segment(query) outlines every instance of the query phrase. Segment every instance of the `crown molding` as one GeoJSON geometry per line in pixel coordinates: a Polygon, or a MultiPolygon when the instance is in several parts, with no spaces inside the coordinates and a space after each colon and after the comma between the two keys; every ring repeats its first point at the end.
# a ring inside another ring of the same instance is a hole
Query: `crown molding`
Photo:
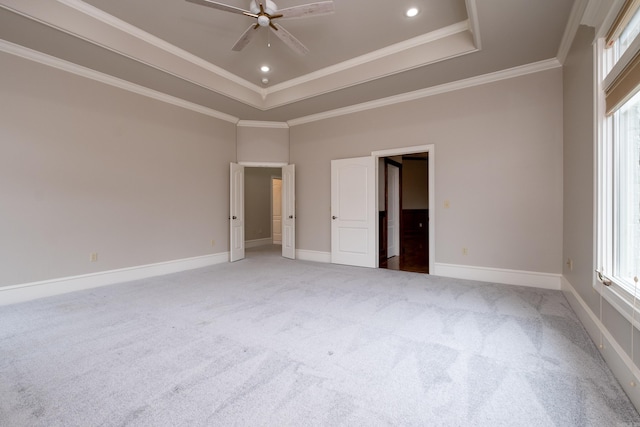
{"type": "Polygon", "coordinates": [[[369,64],[380,59],[417,47],[430,43],[470,29],[466,20],[440,29],[383,48],[340,63],[273,86],[265,90],[267,95],[305,84],[324,77],[346,71],[359,66],[369,64]]]}
{"type": "Polygon", "coordinates": [[[461,32],[455,32],[447,36],[431,40],[430,42],[417,45],[385,56],[381,56],[372,62],[363,62],[339,72],[325,74],[307,82],[285,90],[270,93],[266,100],[265,109],[276,108],[309,98],[343,89],[427,65],[478,51],[473,42],[472,36],[465,21],[466,30],[461,32]]]}
{"type": "Polygon", "coordinates": [[[597,33],[601,29],[602,24],[610,10],[616,1],[613,0],[588,0],[588,5],[586,9],[582,18],[581,24],[587,25],[595,28],[597,33]]]}
{"type": "Polygon", "coordinates": [[[259,110],[264,111],[425,65],[464,54],[477,51],[479,39],[475,9],[475,0],[466,0],[471,8],[468,12],[469,19],[412,39],[271,87],[264,88],[247,81],[207,61],[80,0],[61,0],[46,2],[26,2],[22,0],[3,0],[1,7],[151,67],[259,110]]]}
{"type": "Polygon", "coordinates": [[[105,84],[163,102],[235,124],[240,120],[236,117],[160,92],[75,64],[4,40],[0,40],[0,51],[9,54],[83,77],[105,84]]]}
{"type": "Polygon", "coordinates": [[[258,121],[246,120],[239,120],[237,124],[238,127],[264,128],[273,128],[288,129],[289,125],[285,122],[258,121]]]}
{"type": "Polygon", "coordinates": [[[237,84],[245,87],[256,92],[260,92],[262,88],[239,77],[205,60],[163,40],[145,31],[107,13],[81,0],[57,0],[57,1],[81,12],[86,15],[91,17],[132,36],[148,43],[207,70],[223,77],[237,84]]]}
{"type": "Polygon", "coordinates": [[[482,50],[482,46],[479,27],[480,28],[477,10],[476,0],[466,0],[466,5],[468,16],[469,28],[473,36],[475,46],[478,50],[482,50]]]}
{"type": "Polygon", "coordinates": [[[175,97],[72,63],[4,40],[0,40],[0,51],[102,83],[131,92],[235,124],[240,127],[277,128],[289,128],[295,126],[405,102],[507,79],[561,67],[562,65],[556,58],[509,69],[421,90],[342,108],[281,122],[241,120],[237,117],[175,97]]]}
{"type": "Polygon", "coordinates": [[[241,161],[237,163],[242,166],[249,167],[275,168],[287,166],[290,164],[286,162],[245,162],[241,161]]]}
{"type": "Polygon", "coordinates": [[[561,42],[556,56],[560,63],[563,65],[569,52],[575,36],[580,25],[590,0],[576,0],[573,5],[568,22],[565,28],[561,42]]]}
{"type": "Polygon", "coordinates": [[[121,55],[209,90],[258,109],[262,108],[263,100],[260,94],[261,88],[245,81],[230,73],[222,73],[214,72],[219,68],[122,21],[78,0],[64,0],[41,2],[35,2],[19,0],[2,0],[1,7],[30,19],[121,55]]]}
{"type": "Polygon", "coordinates": [[[551,59],[512,68],[441,85],[390,97],[324,112],[294,119],[287,121],[288,125],[292,127],[304,124],[364,111],[411,101],[449,92],[486,84],[544,71],[561,67],[562,65],[556,58],[551,59]]]}

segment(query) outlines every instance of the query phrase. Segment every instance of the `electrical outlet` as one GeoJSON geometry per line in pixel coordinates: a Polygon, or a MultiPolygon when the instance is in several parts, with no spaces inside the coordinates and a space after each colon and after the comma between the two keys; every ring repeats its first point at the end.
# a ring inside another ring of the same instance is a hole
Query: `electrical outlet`
{"type": "Polygon", "coordinates": [[[464,256],[468,255],[468,248],[464,247],[462,249],[462,253],[464,256]]]}
{"type": "Polygon", "coordinates": [[[97,262],[98,260],[98,254],[96,253],[91,253],[90,256],[90,261],[93,262],[97,262]]]}
{"type": "Polygon", "coordinates": [[[570,271],[573,271],[573,260],[570,258],[569,257],[566,263],[570,271]]]}
{"type": "Polygon", "coordinates": [[[444,208],[446,209],[450,208],[450,202],[449,200],[445,200],[444,203],[444,208]]]}
{"type": "Polygon", "coordinates": [[[211,239],[211,245],[212,247],[215,246],[215,240],[213,239],[211,239]]]}

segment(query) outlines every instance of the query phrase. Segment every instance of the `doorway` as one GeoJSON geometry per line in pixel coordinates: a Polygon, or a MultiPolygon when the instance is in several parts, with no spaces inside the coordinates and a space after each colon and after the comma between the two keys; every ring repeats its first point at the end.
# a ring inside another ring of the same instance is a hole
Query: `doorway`
{"type": "Polygon", "coordinates": [[[282,256],[288,258],[295,259],[295,165],[275,165],[269,164],[261,165],[247,165],[231,163],[230,190],[230,261],[234,262],[245,258],[245,248],[250,248],[270,245],[279,240],[282,256]]]}
{"type": "Polygon", "coordinates": [[[421,152],[380,158],[379,165],[379,198],[379,267],[383,268],[424,273],[429,273],[429,216],[429,152],[421,152]]]}
{"type": "MultiPolygon", "coordinates": [[[[426,220],[418,224],[418,228],[427,228],[427,242],[425,248],[427,254],[428,272],[433,272],[435,263],[435,191],[435,145],[425,145],[374,151],[367,157],[337,159],[331,161],[331,207],[330,211],[331,231],[331,263],[376,268],[380,266],[379,251],[387,246],[380,246],[379,242],[383,235],[380,229],[380,220],[379,216],[380,206],[384,206],[384,199],[379,196],[384,193],[384,184],[379,178],[385,169],[379,163],[386,157],[403,156],[424,153],[422,157],[426,158],[426,163],[425,196],[428,201],[426,220]]],[[[401,213],[401,228],[404,230],[401,213]]]]}

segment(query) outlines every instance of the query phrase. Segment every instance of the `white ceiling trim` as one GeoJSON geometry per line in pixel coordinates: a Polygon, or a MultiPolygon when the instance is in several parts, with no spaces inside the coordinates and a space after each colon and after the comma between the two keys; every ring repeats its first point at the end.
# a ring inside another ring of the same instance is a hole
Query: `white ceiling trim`
{"type": "MultiPolygon", "coordinates": [[[[596,39],[605,37],[608,30],[611,26],[615,20],[619,12],[625,4],[625,0],[611,0],[607,2],[610,4],[608,9],[606,11],[602,11],[603,16],[599,28],[596,29],[596,39]]],[[[598,6],[602,8],[602,5],[598,6]]]]}
{"type": "Polygon", "coordinates": [[[588,5],[589,0],[576,0],[573,5],[559,48],[557,55],[557,58],[563,65],[572,45],[573,41],[588,5]]]}
{"type": "Polygon", "coordinates": [[[193,62],[186,52],[183,58],[164,49],[165,44],[157,45],[153,42],[161,40],[149,35],[144,40],[138,37],[144,31],[140,30],[132,33],[122,30],[129,25],[122,21],[121,27],[114,27],[113,23],[119,21],[114,17],[107,21],[92,16],[85,13],[89,7],[79,10],[56,1],[37,2],[20,0],[2,0],[1,7],[109,50],[212,91],[262,110],[263,100],[259,91],[238,83],[193,62]]]}
{"type": "Polygon", "coordinates": [[[265,100],[266,109],[275,108],[319,95],[339,90],[423,66],[471,53],[477,52],[472,36],[467,27],[466,31],[453,33],[447,37],[435,39],[426,44],[422,44],[381,57],[371,63],[362,63],[339,72],[320,76],[306,83],[295,86],[282,91],[272,92],[265,100]]]}
{"type": "Polygon", "coordinates": [[[562,65],[557,59],[553,58],[522,66],[470,78],[429,88],[359,104],[294,119],[286,121],[290,127],[350,114],[373,109],[411,101],[458,90],[486,84],[561,67],[562,65]]]}
{"type": "Polygon", "coordinates": [[[262,88],[243,79],[230,72],[163,40],[145,31],[107,13],[91,5],[80,0],[56,0],[108,25],[159,48],[171,53],[176,56],[208,70],[240,85],[257,92],[261,92],[262,88]]]}
{"type": "MultiPolygon", "coordinates": [[[[267,96],[273,93],[299,86],[327,76],[332,75],[352,69],[362,65],[367,65],[391,55],[428,44],[441,39],[469,30],[469,26],[467,21],[463,21],[451,25],[386,47],[345,61],[302,76],[273,86],[264,90],[267,96]]],[[[420,58],[416,58],[416,64],[420,64],[420,58]]]]}
{"type": "Polygon", "coordinates": [[[160,92],[75,64],[4,40],[0,40],[0,52],[4,52],[54,68],[96,81],[121,89],[179,107],[203,114],[218,119],[235,124],[240,120],[236,117],[160,92]]]}
{"type": "Polygon", "coordinates": [[[289,128],[289,125],[285,122],[260,121],[244,120],[240,120],[237,124],[238,127],[266,128],[289,128]]]}
{"type": "Polygon", "coordinates": [[[247,167],[256,167],[271,168],[275,168],[287,166],[289,165],[289,163],[283,162],[245,162],[241,161],[237,164],[247,167]]]}
{"type": "Polygon", "coordinates": [[[588,7],[587,7],[581,22],[581,24],[587,25],[596,28],[596,33],[598,33],[609,11],[614,3],[614,0],[588,0],[588,7]]]}
{"type": "Polygon", "coordinates": [[[87,41],[202,87],[263,111],[278,107],[316,96],[464,54],[477,51],[478,33],[475,9],[475,0],[467,0],[472,6],[468,13],[470,19],[376,51],[266,89],[251,83],[215,65],[80,0],[59,0],[43,4],[18,0],[3,0],[3,7],[87,41]]]}
{"type": "Polygon", "coordinates": [[[481,40],[479,28],[480,28],[477,10],[476,0],[466,0],[466,5],[469,23],[470,30],[473,36],[475,45],[478,50],[482,50],[482,45],[481,40]]]}
{"type": "Polygon", "coordinates": [[[173,105],[241,126],[255,127],[282,128],[290,127],[373,109],[411,101],[444,93],[543,71],[563,66],[556,58],[454,82],[369,102],[294,119],[284,122],[277,122],[242,120],[237,117],[172,96],[63,60],[4,40],[0,40],[0,51],[10,54],[102,83],[173,105]]]}

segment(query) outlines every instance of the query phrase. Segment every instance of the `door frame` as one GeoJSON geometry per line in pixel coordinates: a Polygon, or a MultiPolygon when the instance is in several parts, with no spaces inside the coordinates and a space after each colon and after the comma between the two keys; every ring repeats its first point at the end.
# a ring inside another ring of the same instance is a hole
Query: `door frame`
{"type": "MultiPolygon", "coordinates": [[[[246,168],[249,167],[254,168],[252,167],[273,168],[282,168],[291,164],[287,162],[244,162],[243,161],[235,163],[246,168]]],[[[231,253],[231,245],[232,243],[230,239],[229,245],[230,244],[229,248],[231,253]]],[[[273,200],[272,194],[270,202],[272,204],[273,200]]],[[[273,229],[271,235],[273,236],[273,229]]],[[[270,191],[272,192],[272,188],[270,191]]],[[[230,185],[231,188],[231,182],[230,185]]],[[[244,194],[244,188],[243,191],[244,194]]],[[[244,229],[244,223],[243,226],[244,229]]],[[[271,211],[272,213],[272,208],[271,211]]]]}
{"type": "MultiPolygon", "coordinates": [[[[428,224],[429,240],[428,244],[429,248],[429,274],[433,274],[435,270],[435,257],[436,253],[435,236],[435,224],[436,220],[435,213],[436,208],[435,201],[435,144],[412,146],[382,150],[372,151],[371,156],[375,157],[376,176],[380,176],[378,170],[380,161],[378,160],[381,158],[427,152],[428,154],[428,170],[427,183],[428,191],[429,209],[428,224]]],[[[379,217],[378,213],[379,209],[379,201],[376,197],[376,210],[375,214],[376,226],[376,247],[379,248],[379,217]]],[[[378,191],[379,180],[376,178],[376,195],[378,191]]],[[[379,267],[379,257],[376,257],[376,267],[379,267]]]]}

